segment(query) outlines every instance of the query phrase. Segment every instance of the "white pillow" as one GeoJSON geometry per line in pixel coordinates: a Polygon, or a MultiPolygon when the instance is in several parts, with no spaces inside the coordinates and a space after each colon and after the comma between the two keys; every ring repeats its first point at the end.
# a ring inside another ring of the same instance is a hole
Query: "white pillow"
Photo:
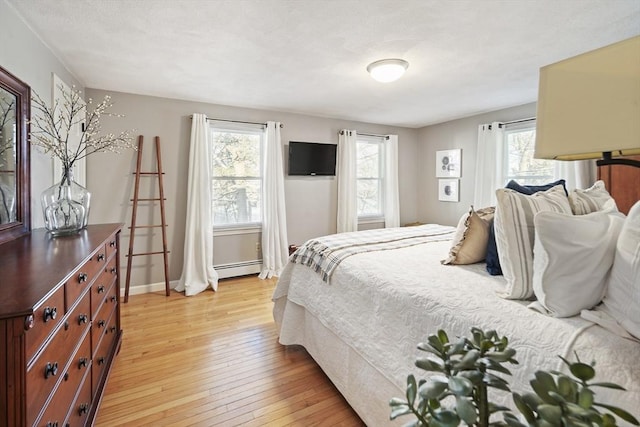
{"type": "Polygon", "coordinates": [[[604,301],[604,310],[609,314],[632,335],[640,339],[640,200],[631,209],[624,223],[617,242],[615,257],[604,301]]]}
{"type": "Polygon", "coordinates": [[[603,181],[600,180],[595,182],[593,186],[587,189],[575,189],[570,192],[568,196],[572,211],[576,215],[582,215],[587,214],[605,209],[606,202],[612,203],[615,207],[615,202],[607,190],[603,181]]]}
{"type": "Polygon", "coordinates": [[[510,299],[530,299],[534,295],[532,282],[533,272],[534,214],[543,211],[550,211],[571,214],[571,209],[562,184],[548,190],[539,192],[532,195],[525,195],[509,189],[496,189],[497,203],[494,223],[497,249],[501,267],[508,286],[500,296],[510,299]]]}
{"type": "Polygon", "coordinates": [[[533,259],[533,290],[538,301],[533,303],[529,307],[556,317],[569,317],[577,314],[584,309],[590,309],[601,301],[605,293],[608,276],[614,261],[617,239],[624,222],[624,214],[603,211],[577,216],[552,212],[540,212],[534,216],[535,236],[533,259]]]}

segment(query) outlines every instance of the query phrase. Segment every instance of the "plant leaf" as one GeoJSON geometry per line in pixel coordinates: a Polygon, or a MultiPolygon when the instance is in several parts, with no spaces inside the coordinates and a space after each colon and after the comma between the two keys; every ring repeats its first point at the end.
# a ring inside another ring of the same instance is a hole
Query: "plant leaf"
{"type": "Polygon", "coordinates": [[[622,419],[634,425],[640,425],[640,422],[632,415],[628,412],[620,408],[600,403],[594,403],[594,407],[595,406],[603,407],[616,415],[622,419]]]}
{"type": "Polygon", "coordinates": [[[431,380],[424,384],[419,388],[419,392],[420,396],[424,399],[439,399],[443,393],[447,392],[448,386],[448,382],[435,381],[431,380]]]}
{"type": "Polygon", "coordinates": [[[411,413],[411,409],[407,406],[406,405],[404,406],[398,406],[394,408],[391,412],[390,416],[390,420],[395,420],[397,417],[411,413]]]}
{"type": "Polygon", "coordinates": [[[441,353],[441,354],[444,353],[444,348],[443,343],[442,343],[437,335],[431,334],[433,335],[429,335],[428,340],[429,345],[437,351],[441,353]]]}
{"type": "Polygon", "coordinates": [[[407,405],[407,402],[404,400],[400,398],[392,398],[389,402],[389,406],[407,405]]]}
{"type": "Polygon", "coordinates": [[[454,427],[459,425],[460,419],[456,412],[448,409],[441,409],[443,410],[434,411],[433,416],[434,421],[436,421],[439,423],[436,425],[440,425],[444,427],[454,427]]]}
{"type": "Polygon", "coordinates": [[[475,424],[478,420],[478,414],[476,414],[476,408],[467,397],[456,396],[456,411],[460,419],[471,426],[475,424]]]}
{"type": "Polygon", "coordinates": [[[518,393],[513,393],[513,400],[517,408],[524,417],[529,424],[533,424],[535,421],[535,415],[529,406],[524,400],[518,393]]]}
{"type": "Polygon", "coordinates": [[[619,390],[623,391],[627,390],[623,387],[617,384],[609,382],[599,382],[597,383],[592,383],[588,385],[591,387],[596,387],[594,386],[602,387],[619,390]]]}
{"type": "Polygon", "coordinates": [[[439,331],[438,329],[437,335],[439,339],[442,344],[447,344],[449,343],[449,339],[448,336],[444,330],[440,329],[439,331]]]}
{"type": "Polygon", "coordinates": [[[409,406],[413,407],[414,405],[417,392],[417,386],[415,378],[413,375],[409,375],[407,379],[407,384],[406,395],[409,406]]]}
{"type": "Polygon", "coordinates": [[[562,411],[560,407],[548,404],[541,404],[537,409],[538,414],[542,419],[555,426],[561,426],[560,421],[562,417],[562,411]]]}
{"type": "Polygon", "coordinates": [[[578,405],[583,408],[587,408],[585,409],[591,408],[594,401],[594,394],[590,389],[586,388],[582,388],[582,389],[579,394],[578,399],[578,405]]]}
{"type": "Polygon", "coordinates": [[[579,362],[577,362],[570,365],[570,370],[573,375],[577,378],[584,382],[588,381],[594,378],[595,374],[595,369],[591,366],[587,364],[579,362]]]}
{"type": "Polygon", "coordinates": [[[473,349],[467,352],[462,358],[459,362],[453,364],[453,368],[458,370],[462,370],[469,369],[473,368],[476,361],[480,356],[480,351],[473,349]]]}
{"type": "Polygon", "coordinates": [[[473,390],[473,386],[472,382],[468,379],[463,377],[454,376],[449,378],[448,385],[450,391],[457,396],[467,396],[471,394],[473,390]]]}
{"type": "Polygon", "coordinates": [[[434,372],[444,372],[445,365],[444,362],[433,357],[429,356],[427,357],[421,357],[416,359],[415,365],[419,368],[427,371],[434,372]]]}

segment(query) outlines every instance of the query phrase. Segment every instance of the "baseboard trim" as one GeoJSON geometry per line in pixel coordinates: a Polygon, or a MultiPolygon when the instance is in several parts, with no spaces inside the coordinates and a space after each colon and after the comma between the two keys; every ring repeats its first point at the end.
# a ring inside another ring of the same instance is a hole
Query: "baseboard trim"
{"type": "MultiPolygon", "coordinates": [[[[165,282],[158,282],[156,283],[141,285],[130,286],[129,295],[136,295],[148,293],[155,292],[165,291],[165,282]]],[[[175,280],[169,282],[170,288],[173,289],[177,286],[179,281],[175,280]]],[[[124,286],[121,289],[121,297],[123,297],[125,292],[124,286]]]]}

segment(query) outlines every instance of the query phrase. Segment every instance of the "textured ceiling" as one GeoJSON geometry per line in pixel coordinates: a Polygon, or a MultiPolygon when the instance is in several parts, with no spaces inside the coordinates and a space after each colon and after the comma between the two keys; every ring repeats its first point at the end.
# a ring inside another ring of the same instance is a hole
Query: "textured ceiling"
{"type": "Polygon", "coordinates": [[[541,66],[640,34],[640,0],[337,0],[28,0],[6,0],[86,87],[220,104],[292,112],[409,127],[416,127],[535,101],[537,94],[538,71],[541,66]],[[385,84],[372,80],[364,68],[372,61],[392,57],[402,58],[411,63],[406,75],[397,82],[385,84]]]}

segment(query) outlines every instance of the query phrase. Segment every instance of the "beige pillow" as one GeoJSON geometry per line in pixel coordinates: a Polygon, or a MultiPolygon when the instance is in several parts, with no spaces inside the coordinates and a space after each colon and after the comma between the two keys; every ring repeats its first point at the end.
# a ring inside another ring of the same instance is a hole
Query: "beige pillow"
{"type": "Polygon", "coordinates": [[[454,235],[451,248],[447,259],[443,260],[441,264],[449,264],[460,265],[471,264],[483,261],[485,259],[490,225],[494,215],[495,207],[485,208],[475,211],[471,205],[470,211],[461,217],[454,235]]]}
{"type": "Polygon", "coordinates": [[[504,298],[513,299],[531,299],[534,295],[533,280],[534,217],[538,212],[547,211],[569,214],[573,213],[562,185],[558,185],[548,190],[529,195],[525,195],[509,189],[500,189],[496,190],[497,203],[494,223],[497,248],[502,271],[507,283],[505,291],[501,294],[504,298]]]}
{"type": "MultiPolygon", "coordinates": [[[[606,204],[610,205],[612,202],[615,206],[615,202],[608,192],[603,181],[600,180],[595,182],[593,186],[587,189],[575,189],[570,192],[568,196],[572,211],[574,215],[583,215],[599,211],[604,209],[606,204]]],[[[615,210],[617,211],[617,206],[615,210]]]]}

